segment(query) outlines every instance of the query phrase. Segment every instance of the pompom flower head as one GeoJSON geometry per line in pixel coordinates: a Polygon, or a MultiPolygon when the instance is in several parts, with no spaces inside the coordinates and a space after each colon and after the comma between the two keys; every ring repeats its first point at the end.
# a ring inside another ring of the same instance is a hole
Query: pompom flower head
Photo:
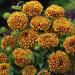
{"type": "Polygon", "coordinates": [[[18,40],[20,47],[25,48],[23,49],[30,48],[34,47],[34,46],[36,42],[36,39],[38,35],[38,33],[32,29],[28,29],[20,33],[19,40],[18,40]]]}
{"type": "Polygon", "coordinates": [[[16,42],[16,38],[15,37],[11,35],[8,35],[6,36],[2,39],[1,46],[4,50],[7,46],[8,45],[9,45],[13,48],[15,48],[16,42]]]}
{"type": "Polygon", "coordinates": [[[66,38],[63,44],[64,47],[66,52],[70,55],[73,56],[75,56],[75,35],[74,35],[70,37],[68,37],[66,38]]]}
{"type": "Polygon", "coordinates": [[[35,75],[37,72],[36,68],[32,65],[27,65],[29,66],[25,66],[25,68],[23,70],[22,75],[35,75]]]}
{"type": "Polygon", "coordinates": [[[73,28],[73,27],[72,23],[65,18],[62,17],[62,18],[55,19],[54,24],[53,22],[53,27],[54,31],[55,31],[61,34],[62,35],[70,33],[73,28]]]}
{"type": "Polygon", "coordinates": [[[70,61],[68,56],[65,52],[59,51],[58,50],[55,54],[55,52],[50,55],[48,61],[48,66],[50,71],[56,73],[64,73],[68,71],[70,67],[70,61]]]}
{"type": "Polygon", "coordinates": [[[26,2],[23,6],[23,7],[22,11],[28,15],[29,16],[38,15],[39,14],[43,11],[43,7],[40,2],[36,1],[28,1],[30,2],[26,2]]]}
{"type": "Polygon", "coordinates": [[[10,65],[7,63],[1,63],[0,66],[0,75],[10,75],[10,65]]]}
{"type": "Polygon", "coordinates": [[[31,63],[31,59],[33,56],[33,52],[31,50],[27,49],[24,49],[18,48],[14,50],[12,54],[15,60],[15,62],[14,63],[18,66],[23,67],[30,64],[31,63]]]}
{"type": "Polygon", "coordinates": [[[45,14],[46,16],[52,18],[56,18],[64,16],[65,11],[63,7],[56,5],[52,5],[50,6],[46,9],[45,14]]]}
{"type": "Polygon", "coordinates": [[[50,27],[51,23],[46,17],[40,16],[35,16],[37,17],[33,17],[30,24],[33,29],[38,30],[46,30],[50,27]]]}
{"type": "Polygon", "coordinates": [[[50,71],[49,73],[46,69],[39,71],[37,75],[50,75],[50,71]]]}
{"type": "Polygon", "coordinates": [[[43,33],[45,34],[41,34],[38,38],[37,40],[39,45],[43,48],[49,48],[54,47],[58,45],[59,41],[56,35],[57,34],[51,33],[43,33]]]}
{"type": "Polygon", "coordinates": [[[6,55],[4,53],[0,53],[0,63],[7,63],[8,60],[6,55]]]}
{"type": "Polygon", "coordinates": [[[13,12],[9,17],[7,21],[9,28],[14,29],[12,30],[17,30],[17,29],[21,30],[25,28],[26,28],[28,20],[26,14],[25,14],[21,12],[13,12]]]}

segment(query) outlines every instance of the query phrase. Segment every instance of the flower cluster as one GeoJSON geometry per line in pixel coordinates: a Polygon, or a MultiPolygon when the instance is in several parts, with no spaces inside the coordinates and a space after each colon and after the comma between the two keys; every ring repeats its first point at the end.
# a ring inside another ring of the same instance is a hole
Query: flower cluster
{"type": "MultiPolygon", "coordinates": [[[[29,1],[25,3],[22,5],[22,9],[18,11],[14,12],[13,11],[7,19],[7,22],[8,26],[10,29],[9,35],[6,35],[5,31],[4,30],[6,29],[1,29],[1,30],[4,34],[2,39],[1,41],[0,58],[0,75],[21,75],[44,75],[59,74],[64,73],[71,70],[70,69],[71,65],[72,65],[71,60],[74,60],[69,57],[73,56],[71,57],[75,56],[75,34],[74,29],[75,31],[73,24],[64,16],[65,12],[64,8],[58,5],[53,5],[49,6],[43,13],[43,8],[42,4],[38,1],[36,1],[32,0],[34,1],[29,1]],[[12,71],[12,72],[9,71],[13,70],[12,71]],[[9,47],[10,45],[10,49],[9,47]],[[11,73],[13,74],[10,74],[11,73]]],[[[18,5],[17,7],[19,7],[18,5]]]]}

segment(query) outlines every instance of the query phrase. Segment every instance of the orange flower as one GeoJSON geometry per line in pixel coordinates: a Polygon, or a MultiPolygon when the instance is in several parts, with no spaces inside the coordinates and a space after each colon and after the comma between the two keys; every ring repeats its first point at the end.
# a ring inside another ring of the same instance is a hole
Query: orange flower
{"type": "Polygon", "coordinates": [[[49,48],[54,47],[58,45],[59,41],[56,35],[57,34],[51,33],[43,33],[45,34],[40,35],[37,40],[39,45],[40,45],[44,48],[49,48]]]}
{"type": "Polygon", "coordinates": [[[30,2],[26,2],[23,6],[23,7],[22,11],[28,15],[29,16],[31,16],[39,14],[43,11],[43,7],[40,2],[36,1],[28,1],[30,2]]]}
{"type": "Polygon", "coordinates": [[[46,69],[44,70],[39,71],[37,75],[50,75],[50,71],[49,73],[46,69]]]}
{"type": "Polygon", "coordinates": [[[18,30],[26,28],[28,20],[26,14],[24,14],[21,12],[13,12],[9,17],[7,21],[9,28],[14,29],[12,30],[16,29],[20,29],[18,30]]]}
{"type": "Polygon", "coordinates": [[[68,37],[66,38],[63,44],[64,47],[66,52],[71,55],[74,56],[75,54],[75,34],[74,36],[68,37]]]}
{"type": "Polygon", "coordinates": [[[28,29],[26,30],[21,33],[20,34],[18,42],[19,42],[20,47],[25,48],[23,49],[30,48],[34,47],[34,46],[36,42],[36,39],[38,35],[39,34],[32,29],[28,29]]]}
{"type": "Polygon", "coordinates": [[[15,37],[11,35],[9,35],[5,36],[2,40],[1,45],[4,50],[7,46],[8,45],[10,45],[13,49],[15,47],[16,43],[16,38],[15,37]]]}
{"type": "Polygon", "coordinates": [[[51,23],[48,19],[42,16],[37,16],[33,18],[32,19],[30,24],[33,29],[38,30],[46,30],[50,27],[51,23]]]}
{"type": "Polygon", "coordinates": [[[1,63],[0,66],[0,75],[10,75],[10,65],[7,63],[1,63]]]}
{"type": "Polygon", "coordinates": [[[6,55],[4,53],[0,53],[0,63],[7,63],[8,60],[6,55]]]}
{"type": "Polygon", "coordinates": [[[48,62],[48,66],[50,71],[56,73],[62,73],[67,72],[70,68],[70,61],[68,56],[65,52],[59,51],[55,52],[57,53],[53,52],[49,57],[48,62]]]}
{"type": "Polygon", "coordinates": [[[25,66],[25,68],[23,70],[22,75],[35,75],[37,72],[36,68],[32,65],[27,65],[29,66],[25,66]]]}
{"type": "Polygon", "coordinates": [[[56,5],[52,5],[50,6],[46,9],[45,14],[46,16],[52,18],[56,18],[64,16],[65,11],[63,7],[56,5]]]}
{"type": "Polygon", "coordinates": [[[73,27],[72,23],[65,18],[62,17],[62,18],[55,19],[54,23],[53,24],[53,28],[54,30],[62,35],[70,33],[72,31],[73,27]]]}
{"type": "Polygon", "coordinates": [[[28,57],[31,56],[32,58],[33,54],[32,51],[28,49],[24,49],[18,48],[14,50],[12,54],[15,60],[15,62],[14,63],[19,66],[22,67],[26,65],[29,65],[31,63],[31,59],[28,57]]]}

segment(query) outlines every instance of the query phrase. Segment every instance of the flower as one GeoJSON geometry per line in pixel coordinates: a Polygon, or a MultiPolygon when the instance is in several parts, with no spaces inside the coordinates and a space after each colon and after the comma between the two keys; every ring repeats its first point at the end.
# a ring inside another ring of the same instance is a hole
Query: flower
{"type": "Polygon", "coordinates": [[[55,19],[54,24],[53,22],[53,27],[54,31],[55,31],[61,34],[62,35],[70,33],[73,28],[73,27],[72,23],[65,18],[62,17],[62,18],[55,19]]]}
{"type": "Polygon", "coordinates": [[[10,65],[7,63],[1,63],[0,66],[0,75],[10,75],[10,65]]]}
{"type": "Polygon", "coordinates": [[[22,75],[35,75],[37,72],[36,68],[32,65],[27,65],[29,66],[25,66],[25,68],[23,70],[22,75]]]}
{"type": "Polygon", "coordinates": [[[43,70],[39,71],[37,75],[50,75],[50,71],[49,73],[48,70],[44,69],[46,70],[43,70]]]}
{"type": "Polygon", "coordinates": [[[20,30],[26,28],[28,20],[26,14],[25,14],[21,12],[13,12],[9,17],[7,21],[9,28],[10,28],[14,30],[18,30],[16,29],[20,30]]]}
{"type": "Polygon", "coordinates": [[[16,43],[16,38],[15,37],[11,35],[8,35],[4,37],[3,38],[1,42],[1,46],[4,50],[7,46],[8,45],[10,45],[13,49],[15,47],[16,43]]]}
{"type": "Polygon", "coordinates": [[[31,50],[27,49],[24,49],[18,48],[14,50],[12,54],[15,60],[15,62],[14,63],[18,66],[23,67],[30,64],[31,63],[31,59],[33,56],[33,52],[31,50]]]}
{"type": "Polygon", "coordinates": [[[56,18],[64,16],[65,11],[63,7],[56,5],[52,5],[50,6],[46,9],[45,14],[46,16],[52,18],[56,18]]]}
{"type": "Polygon", "coordinates": [[[72,36],[68,37],[67,37],[64,42],[63,45],[65,49],[65,51],[69,54],[73,56],[75,55],[75,35],[72,36]]]}
{"type": "Polygon", "coordinates": [[[38,33],[32,29],[26,29],[28,30],[24,30],[24,31],[20,33],[19,40],[18,40],[20,47],[25,48],[23,49],[30,48],[34,47],[34,46],[36,42],[36,39],[38,35],[38,33]]]}
{"type": "Polygon", "coordinates": [[[8,60],[6,55],[4,53],[0,53],[0,63],[7,63],[8,60]]]}
{"type": "Polygon", "coordinates": [[[46,30],[50,27],[51,23],[48,19],[42,16],[37,16],[33,17],[30,24],[33,29],[38,30],[46,30]]]}
{"type": "Polygon", "coordinates": [[[40,35],[39,36],[37,40],[39,45],[43,47],[44,48],[49,48],[54,47],[58,45],[59,41],[55,33],[44,33],[40,35]]]}
{"type": "Polygon", "coordinates": [[[30,2],[26,2],[23,6],[23,7],[22,11],[28,15],[29,16],[33,16],[39,14],[43,11],[43,7],[40,2],[36,1],[28,1],[30,2]]]}
{"type": "Polygon", "coordinates": [[[65,52],[61,51],[56,51],[58,52],[54,52],[49,56],[48,60],[48,64],[49,70],[50,71],[54,73],[62,73],[67,72],[70,68],[70,61],[68,56],[65,52]]]}

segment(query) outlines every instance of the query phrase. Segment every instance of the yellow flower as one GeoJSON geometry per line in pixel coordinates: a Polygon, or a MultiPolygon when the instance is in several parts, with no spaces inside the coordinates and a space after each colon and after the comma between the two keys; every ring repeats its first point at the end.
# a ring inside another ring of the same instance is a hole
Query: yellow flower
{"type": "Polygon", "coordinates": [[[37,40],[39,45],[40,45],[44,48],[49,48],[54,47],[58,45],[59,41],[55,33],[45,33],[40,35],[39,35],[37,40]]]}
{"type": "Polygon", "coordinates": [[[10,65],[7,63],[1,63],[0,66],[0,75],[10,75],[10,65]]]}
{"type": "Polygon", "coordinates": [[[0,63],[7,63],[8,60],[6,55],[4,53],[0,53],[0,63]]]}
{"type": "Polygon", "coordinates": [[[19,40],[18,40],[20,47],[25,48],[23,49],[30,48],[34,47],[34,46],[36,42],[36,39],[38,35],[38,33],[32,29],[28,29],[20,33],[19,40]]]}
{"type": "Polygon", "coordinates": [[[70,61],[68,56],[65,52],[61,51],[56,51],[58,52],[54,52],[49,56],[48,61],[49,72],[50,71],[56,73],[62,73],[67,72],[70,68],[70,61]]]}
{"type": "Polygon", "coordinates": [[[46,70],[43,70],[39,71],[37,75],[51,75],[49,71],[48,73],[48,70],[44,69],[46,70]]]}
{"type": "Polygon", "coordinates": [[[75,54],[75,35],[74,35],[70,37],[68,37],[66,38],[63,44],[64,47],[66,52],[71,55],[74,56],[75,54]]]}
{"type": "Polygon", "coordinates": [[[25,66],[25,68],[23,70],[22,75],[35,75],[37,72],[36,68],[32,65],[27,65],[29,66],[25,66]]]}
{"type": "Polygon", "coordinates": [[[56,5],[52,5],[50,6],[46,9],[45,14],[46,16],[52,18],[56,18],[64,16],[65,11],[63,7],[56,5]]]}
{"type": "Polygon", "coordinates": [[[24,49],[18,48],[14,50],[12,54],[15,60],[15,62],[14,63],[18,66],[22,67],[26,65],[29,65],[31,63],[31,59],[29,59],[33,56],[33,52],[31,50],[27,49],[24,49]],[[31,57],[30,58],[30,56],[31,56],[31,57]]]}
{"type": "Polygon", "coordinates": [[[31,16],[39,14],[43,11],[43,7],[40,2],[36,1],[28,1],[30,2],[26,2],[23,6],[23,7],[22,11],[28,15],[29,16],[31,16]]]}
{"type": "Polygon", "coordinates": [[[25,14],[21,12],[13,12],[9,17],[7,21],[9,28],[14,29],[12,30],[16,29],[14,30],[19,29],[20,30],[26,28],[28,20],[26,14],[25,14]]]}
{"type": "Polygon", "coordinates": [[[70,33],[72,31],[73,27],[72,23],[65,18],[62,17],[62,18],[55,19],[54,23],[53,24],[53,28],[54,30],[62,35],[70,33]]]}
{"type": "Polygon", "coordinates": [[[51,23],[48,19],[42,16],[37,16],[33,18],[32,19],[30,24],[33,29],[38,30],[46,30],[50,27],[51,23]]]}
{"type": "Polygon", "coordinates": [[[3,37],[1,44],[1,47],[4,49],[8,46],[6,45],[10,45],[13,49],[15,47],[16,43],[16,38],[15,37],[11,35],[6,35],[8,36],[3,37]]]}

